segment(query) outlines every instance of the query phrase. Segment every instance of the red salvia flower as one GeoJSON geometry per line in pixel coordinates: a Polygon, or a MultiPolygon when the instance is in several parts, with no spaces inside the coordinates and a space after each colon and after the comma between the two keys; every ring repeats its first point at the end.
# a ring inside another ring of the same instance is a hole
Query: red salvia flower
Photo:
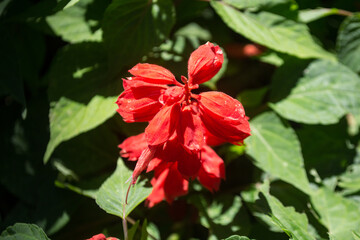
{"type": "MultiPolygon", "coordinates": [[[[184,195],[188,192],[188,180],[184,177],[184,173],[180,171],[178,164],[180,164],[185,156],[180,155],[178,151],[179,148],[177,144],[170,140],[164,147],[163,149],[157,150],[147,167],[147,171],[154,171],[154,177],[151,181],[153,188],[152,192],[148,197],[146,203],[148,207],[152,207],[163,200],[165,200],[170,203],[177,197],[184,195]]],[[[204,187],[211,191],[218,190],[221,179],[225,179],[225,169],[223,161],[209,146],[205,145],[201,149],[201,158],[190,159],[190,160],[199,164],[196,175],[197,178],[204,187]]],[[[120,146],[122,149],[120,153],[122,157],[126,157],[131,151],[133,160],[140,159],[143,148],[142,148],[146,142],[144,133],[126,139],[120,146]]],[[[194,162],[188,165],[194,166],[194,162]]]]}
{"type": "Polygon", "coordinates": [[[107,237],[103,234],[99,234],[95,235],[92,237],[86,240],[119,240],[119,239],[112,237],[105,238],[107,237]]]}
{"type": "MultiPolygon", "coordinates": [[[[135,160],[138,155],[138,160],[132,176],[133,185],[140,173],[149,167],[154,159],[162,160],[167,167],[157,174],[153,180],[156,189],[163,189],[164,184],[168,181],[169,172],[180,175],[185,179],[198,177],[205,187],[211,190],[217,190],[220,181],[212,179],[221,179],[225,175],[215,165],[223,164],[221,160],[206,144],[220,144],[226,142],[241,144],[245,138],[250,135],[250,127],[244,110],[240,102],[223,93],[215,91],[196,94],[190,92],[201,84],[211,79],[220,69],[224,60],[222,50],[218,47],[208,42],[200,47],[191,54],[188,63],[188,77],[181,76],[181,83],[177,81],[173,74],[165,68],[152,64],[138,64],[128,71],[134,76],[123,80],[124,91],[117,100],[118,112],[126,122],[149,122],[139,142],[131,137],[119,145],[123,157],[129,157],[129,160],[135,160]],[[203,156],[207,156],[202,162],[203,156]]],[[[162,197],[170,201],[174,195],[180,196],[186,189],[183,184],[179,184],[175,195],[165,191],[162,197]]],[[[155,168],[155,173],[160,171],[155,168]]]]}

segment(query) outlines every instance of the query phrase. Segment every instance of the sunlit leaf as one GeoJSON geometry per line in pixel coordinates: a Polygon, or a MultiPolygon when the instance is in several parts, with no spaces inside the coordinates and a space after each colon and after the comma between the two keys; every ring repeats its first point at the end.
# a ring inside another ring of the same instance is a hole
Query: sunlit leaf
{"type": "Polygon", "coordinates": [[[292,90],[288,97],[272,106],[277,113],[286,118],[295,121],[310,124],[329,124],[336,123],[347,113],[352,113],[356,118],[360,118],[360,78],[353,72],[345,66],[338,63],[325,61],[314,61],[305,71],[305,76],[299,80],[296,86],[292,90]]]}
{"type": "Polygon", "coordinates": [[[275,5],[287,3],[291,1],[292,0],[239,0],[225,0],[223,1],[239,9],[252,8],[266,7],[270,7],[275,5]]]}
{"type": "Polygon", "coordinates": [[[269,183],[262,185],[261,190],[265,197],[270,207],[271,211],[272,219],[275,225],[279,227],[294,240],[307,240],[314,239],[316,238],[309,233],[307,216],[303,213],[297,213],[293,207],[286,207],[276,198],[269,194],[269,183]]]}
{"type": "Polygon", "coordinates": [[[222,2],[211,1],[212,6],[228,26],[236,32],[255,42],[268,47],[274,50],[296,56],[300,58],[313,58],[334,59],[334,56],[322,49],[312,38],[306,25],[292,21],[281,16],[268,12],[263,11],[257,14],[239,11],[228,5],[221,3],[222,2]]]}
{"type": "Polygon", "coordinates": [[[357,150],[357,154],[356,156],[353,164],[348,166],[348,167],[345,173],[340,176],[339,182],[339,186],[345,189],[346,194],[354,193],[360,191],[360,161],[359,163],[360,157],[360,143],[359,143],[356,150],[357,150]]]}
{"type": "Polygon", "coordinates": [[[75,1],[71,0],[66,7],[65,5],[64,10],[60,11],[53,15],[46,18],[46,20],[49,25],[55,33],[56,35],[61,36],[63,40],[72,43],[76,43],[84,41],[101,41],[102,33],[100,29],[98,28],[94,30],[92,28],[98,26],[98,21],[92,20],[86,18],[86,14],[87,6],[93,2],[93,0],[87,0],[75,1]]]}
{"type": "Polygon", "coordinates": [[[119,159],[117,167],[115,171],[103,184],[99,190],[96,197],[96,203],[103,209],[108,213],[121,217],[121,218],[126,217],[135,209],[135,207],[145,200],[152,190],[153,189],[149,187],[145,187],[145,182],[143,181],[138,182],[131,188],[128,197],[127,205],[125,202],[127,192],[130,182],[128,182],[133,172],[127,168],[124,164],[122,159],[119,159]]]}
{"type": "Polygon", "coordinates": [[[341,26],[340,29],[337,41],[338,55],[340,61],[354,71],[358,73],[360,72],[360,14],[354,14],[354,15],[346,19],[341,26]]]}
{"type": "Polygon", "coordinates": [[[315,209],[319,215],[321,223],[327,227],[329,236],[333,239],[340,240],[352,240],[353,238],[352,231],[358,231],[360,227],[360,204],[353,200],[345,198],[338,194],[326,188],[319,188],[315,193],[311,195],[311,201],[315,209]]]}
{"type": "Polygon", "coordinates": [[[293,185],[305,193],[310,193],[309,184],[304,167],[300,144],[294,130],[288,126],[284,125],[276,114],[272,112],[267,112],[258,116],[251,121],[251,136],[244,141],[247,146],[247,153],[254,159],[257,166],[263,170],[280,179],[293,185]]]}
{"type": "Polygon", "coordinates": [[[308,9],[300,10],[299,13],[299,21],[306,23],[312,22],[317,20],[331,15],[338,14],[339,10],[334,8],[320,8],[316,9],[308,9]]]}
{"type": "Polygon", "coordinates": [[[247,237],[243,236],[234,235],[232,236],[231,236],[225,239],[226,240],[251,240],[247,237]]]}
{"type": "Polygon", "coordinates": [[[50,138],[44,158],[44,163],[48,160],[55,148],[62,142],[70,139],[99,125],[115,114],[116,106],[115,102],[118,94],[121,92],[121,82],[119,81],[112,83],[106,81],[107,74],[101,45],[96,43],[87,43],[85,44],[71,45],[63,49],[59,54],[54,62],[49,75],[50,80],[49,97],[52,102],[52,107],[50,110],[50,138]]]}

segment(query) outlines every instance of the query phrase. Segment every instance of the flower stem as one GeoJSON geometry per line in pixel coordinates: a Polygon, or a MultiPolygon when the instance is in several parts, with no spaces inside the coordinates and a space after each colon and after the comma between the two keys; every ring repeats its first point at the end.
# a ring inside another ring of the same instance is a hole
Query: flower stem
{"type": "Polygon", "coordinates": [[[123,214],[122,221],[124,236],[124,240],[128,240],[128,234],[127,221],[125,215],[125,208],[126,204],[123,204],[123,214]]]}

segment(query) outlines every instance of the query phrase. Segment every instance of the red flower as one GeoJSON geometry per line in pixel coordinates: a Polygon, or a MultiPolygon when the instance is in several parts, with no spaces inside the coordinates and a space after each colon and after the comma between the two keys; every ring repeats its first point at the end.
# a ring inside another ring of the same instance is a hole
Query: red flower
{"type": "MultiPolygon", "coordinates": [[[[149,123],[145,130],[146,143],[142,142],[142,151],[132,176],[133,185],[140,173],[147,168],[151,160],[163,155],[168,155],[172,157],[162,157],[173,163],[171,169],[175,166],[182,176],[186,178],[199,176],[201,165],[200,157],[205,148],[206,143],[219,144],[225,142],[240,144],[250,133],[248,119],[240,102],[221,92],[207,92],[196,95],[190,91],[197,88],[199,84],[209,81],[220,69],[223,62],[222,49],[208,42],[200,47],[191,54],[188,63],[188,78],[181,76],[182,84],[178,82],[170,71],[162,67],[151,64],[138,64],[128,71],[135,77],[124,78],[124,91],[119,97],[117,101],[119,113],[126,122],[135,122],[148,121],[149,123]]],[[[139,155],[139,150],[121,145],[122,155],[134,160],[134,154],[139,155]]],[[[203,169],[200,179],[205,183],[212,181],[205,177],[203,169]]],[[[129,142],[134,141],[128,138],[129,142]]],[[[219,179],[219,174],[215,174],[219,179]]]]}
{"type": "MultiPolygon", "coordinates": [[[[225,169],[223,161],[209,146],[205,145],[201,148],[201,157],[194,157],[188,153],[181,147],[179,149],[179,143],[175,142],[176,136],[175,138],[167,142],[163,147],[156,150],[152,158],[147,166],[147,171],[154,171],[154,177],[151,181],[153,188],[152,192],[148,197],[146,203],[148,207],[152,207],[158,203],[165,199],[167,202],[171,203],[175,198],[186,194],[188,190],[188,181],[185,173],[190,173],[196,176],[202,185],[211,191],[218,190],[221,179],[225,179],[225,169]],[[183,165],[182,167],[178,165],[183,165]]],[[[144,148],[141,148],[146,142],[144,133],[126,139],[121,145],[122,150],[120,153],[124,158],[130,150],[134,153],[131,157],[141,160],[141,153],[144,148]],[[132,144],[136,141],[136,145],[132,144]]]]}
{"type": "Polygon", "coordinates": [[[117,238],[111,237],[106,238],[104,234],[99,234],[95,235],[92,237],[86,240],[118,240],[117,238]]]}

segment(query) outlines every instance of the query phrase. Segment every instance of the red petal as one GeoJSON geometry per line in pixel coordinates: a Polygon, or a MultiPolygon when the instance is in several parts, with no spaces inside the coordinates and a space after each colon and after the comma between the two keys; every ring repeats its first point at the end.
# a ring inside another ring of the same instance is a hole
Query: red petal
{"type": "Polygon", "coordinates": [[[165,181],[164,188],[165,195],[167,202],[171,203],[175,198],[184,195],[188,192],[188,181],[182,177],[182,176],[178,170],[176,165],[178,165],[175,163],[171,165],[168,175],[165,181]]]}
{"type": "Polygon", "coordinates": [[[182,87],[174,86],[175,87],[170,87],[166,89],[162,95],[160,96],[159,101],[163,104],[171,105],[177,102],[180,102],[184,95],[185,91],[186,90],[182,87]]]}
{"type": "Polygon", "coordinates": [[[222,51],[219,46],[214,46],[212,43],[208,42],[206,44],[202,45],[196,50],[192,53],[189,59],[188,64],[188,70],[189,84],[191,85],[200,84],[209,80],[219,71],[223,63],[224,59],[222,51]]]}
{"type": "Polygon", "coordinates": [[[132,184],[135,184],[138,177],[141,173],[143,171],[146,169],[150,161],[153,157],[156,151],[156,148],[148,148],[144,149],[141,155],[138,160],[132,175],[132,184]]]}
{"type": "Polygon", "coordinates": [[[201,153],[202,164],[198,174],[198,178],[201,184],[209,190],[211,191],[216,190],[214,191],[218,190],[220,185],[221,179],[225,179],[225,169],[223,160],[209,147],[208,146],[204,146],[201,153]]]}
{"type": "Polygon", "coordinates": [[[146,138],[144,132],[140,134],[135,136],[132,136],[123,141],[122,143],[117,146],[122,149],[120,152],[121,157],[128,158],[128,160],[132,161],[136,161],[140,156],[142,152],[147,146],[146,138]]]}
{"type": "Polygon", "coordinates": [[[180,142],[184,147],[190,151],[198,151],[202,148],[204,141],[204,131],[200,117],[198,113],[193,110],[190,106],[186,106],[182,108],[180,113],[180,117],[177,130],[177,135],[180,142]]]}
{"type": "Polygon", "coordinates": [[[164,106],[154,117],[149,123],[145,130],[147,141],[150,146],[154,146],[162,144],[168,140],[174,131],[177,123],[180,109],[179,103],[171,106],[164,106]]]}
{"type": "Polygon", "coordinates": [[[209,132],[219,138],[232,143],[241,142],[250,135],[250,127],[246,116],[243,108],[240,102],[223,93],[214,91],[210,92],[201,93],[198,99],[201,116],[202,121],[209,132]]]}
{"type": "Polygon", "coordinates": [[[153,159],[150,162],[147,168],[146,172],[149,172],[154,170],[154,169],[159,167],[164,161],[156,156],[158,154],[155,154],[153,159]]]}
{"type": "Polygon", "coordinates": [[[218,137],[209,132],[206,127],[203,127],[205,132],[205,141],[207,145],[212,146],[217,146],[222,144],[226,142],[223,138],[218,137]]]}
{"type": "Polygon", "coordinates": [[[106,240],[106,238],[104,234],[98,234],[96,235],[95,235],[91,238],[86,240],[106,240]]]}
{"type": "Polygon", "coordinates": [[[117,112],[122,116],[125,122],[143,122],[150,121],[159,110],[163,106],[158,100],[162,93],[166,88],[162,86],[145,83],[141,82],[137,80],[124,80],[124,87],[125,91],[119,96],[116,102],[118,106],[117,112]]]}
{"type": "Polygon", "coordinates": [[[150,195],[147,197],[146,204],[150,208],[162,201],[165,197],[164,186],[165,180],[168,174],[169,170],[168,168],[166,169],[164,169],[164,171],[160,173],[158,177],[154,177],[151,181],[151,183],[153,187],[153,189],[150,195]]]}
{"type": "Polygon", "coordinates": [[[196,176],[197,175],[200,168],[201,167],[200,156],[198,152],[187,152],[182,146],[178,146],[175,150],[174,148],[174,154],[173,158],[178,162],[178,169],[182,175],[186,178],[191,178],[196,176]]]}
{"type": "Polygon", "coordinates": [[[129,71],[131,74],[137,77],[140,77],[142,81],[150,83],[159,84],[174,84],[175,81],[176,83],[176,80],[173,74],[168,70],[160,66],[153,64],[146,64],[148,63],[140,64],[140,63],[136,65],[131,69],[129,71]]]}
{"type": "Polygon", "coordinates": [[[155,170],[155,177],[151,181],[153,188],[152,192],[147,199],[147,203],[148,207],[152,207],[163,200],[165,198],[167,202],[171,203],[175,198],[184,195],[188,192],[188,181],[184,179],[177,169],[177,162],[171,162],[161,166],[163,167],[155,170]]]}

